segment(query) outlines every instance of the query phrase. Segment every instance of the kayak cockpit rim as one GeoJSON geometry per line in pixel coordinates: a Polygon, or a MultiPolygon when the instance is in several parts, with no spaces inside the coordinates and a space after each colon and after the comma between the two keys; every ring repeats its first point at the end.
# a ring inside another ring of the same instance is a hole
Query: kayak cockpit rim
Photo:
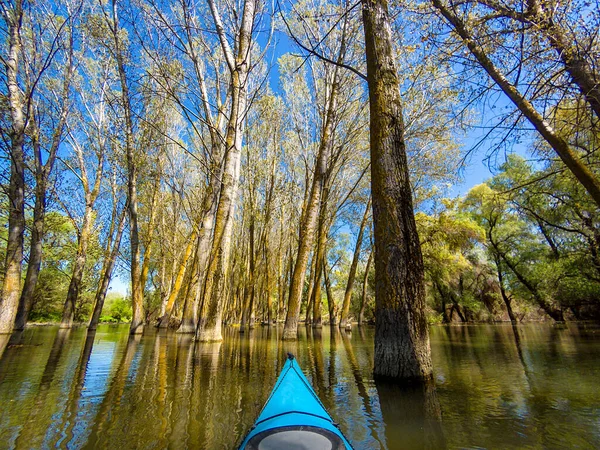
{"type": "Polygon", "coordinates": [[[244,450],[277,450],[293,448],[294,449],[319,450],[346,450],[347,446],[339,435],[325,428],[301,425],[295,425],[267,429],[251,437],[244,447],[244,450]]]}

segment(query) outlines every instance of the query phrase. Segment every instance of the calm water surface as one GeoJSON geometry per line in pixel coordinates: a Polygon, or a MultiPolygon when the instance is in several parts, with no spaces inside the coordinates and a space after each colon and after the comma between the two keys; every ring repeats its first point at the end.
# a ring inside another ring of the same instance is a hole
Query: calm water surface
{"type": "Polygon", "coordinates": [[[284,362],[286,351],[293,351],[320,398],[357,449],[446,447],[458,448],[600,448],[600,330],[597,326],[530,324],[514,328],[509,325],[481,325],[458,327],[432,327],[431,334],[435,389],[402,389],[372,381],[373,329],[354,329],[352,333],[302,330],[298,343],[282,343],[278,338],[282,329],[259,327],[243,335],[235,328],[228,329],[222,344],[195,344],[190,337],[150,330],[146,335],[129,339],[127,326],[103,326],[89,338],[85,329],[59,330],[54,327],[33,327],[12,338],[0,360],[0,448],[182,448],[231,449],[238,444],[259,413],[284,362]]]}

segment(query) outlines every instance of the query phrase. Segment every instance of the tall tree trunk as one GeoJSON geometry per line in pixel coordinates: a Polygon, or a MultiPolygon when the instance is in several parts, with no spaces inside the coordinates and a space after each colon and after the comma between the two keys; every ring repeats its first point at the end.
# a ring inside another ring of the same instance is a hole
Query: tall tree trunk
{"type": "Polygon", "coordinates": [[[215,218],[218,201],[218,189],[220,177],[220,161],[215,161],[219,159],[218,143],[213,142],[213,163],[208,187],[203,202],[203,214],[198,235],[198,242],[196,254],[197,262],[196,268],[192,276],[189,294],[193,300],[185,303],[181,325],[177,331],[179,333],[195,333],[197,329],[199,318],[198,318],[200,303],[202,298],[204,281],[209,260],[209,253],[215,218]]]}
{"type": "MultiPolygon", "coordinates": [[[[69,95],[73,71],[73,26],[70,27],[68,62],[65,67],[60,103],[60,112],[57,124],[52,134],[51,142],[45,164],[43,160],[39,139],[40,133],[38,124],[33,119],[32,124],[35,128],[35,136],[33,140],[36,185],[35,192],[35,201],[28,264],[27,271],[20,300],[14,329],[23,330],[27,322],[29,313],[33,304],[33,297],[41,266],[43,248],[42,244],[46,209],[46,195],[48,180],[53,169],[59,147],[62,140],[69,109],[69,95]]],[[[30,102],[31,110],[33,106],[30,102]]]]}
{"type": "Polygon", "coordinates": [[[143,289],[141,282],[139,229],[138,217],[137,184],[138,168],[133,136],[134,136],[133,121],[130,96],[127,75],[123,53],[122,43],[120,37],[119,19],[117,13],[117,0],[112,0],[112,23],[108,24],[111,30],[115,46],[115,54],[121,89],[121,98],[125,122],[125,144],[127,168],[127,179],[130,233],[130,245],[132,312],[132,318],[130,329],[130,334],[142,334],[144,326],[143,289]]]}
{"type": "Polygon", "coordinates": [[[22,0],[16,0],[13,9],[6,12],[6,17],[9,35],[9,53],[5,63],[6,67],[6,81],[8,88],[8,102],[10,107],[11,125],[9,133],[11,143],[10,154],[10,177],[8,189],[9,212],[8,229],[8,235],[5,259],[5,275],[2,286],[2,295],[0,299],[0,333],[10,333],[13,328],[14,321],[18,308],[21,284],[21,274],[23,255],[23,237],[25,224],[24,209],[24,193],[25,189],[24,168],[24,148],[26,121],[24,110],[24,103],[18,83],[19,59],[21,51],[21,23],[23,16],[23,7],[22,0]]]}
{"type": "Polygon", "coordinates": [[[375,316],[376,320],[374,370],[374,376],[401,379],[431,379],[432,369],[427,321],[425,314],[425,294],[423,261],[413,212],[412,197],[406,154],[399,82],[396,69],[388,7],[386,0],[362,0],[370,107],[370,141],[372,197],[375,244],[376,294],[375,316]]]}
{"type": "Polygon", "coordinates": [[[334,80],[329,100],[325,122],[317,156],[310,193],[301,223],[300,236],[295,264],[289,292],[288,307],[282,338],[286,340],[297,340],[297,330],[301,305],[301,301],[309,255],[315,238],[315,232],[320,206],[321,195],[326,174],[326,166],[329,148],[334,129],[334,113],[336,106],[336,100],[338,88],[337,66],[334,73],[334,80]]]}
{"type": "MultiPolygon", "coordinates": [[[[508,97],[539,133],[556,153],[575,177],[584,187],[596,203],[600,207],[600,181],[587,165],[582,162],[575,151],[564,138],[559,135],[536,109],[500,71],[486,53],[485,49],[480,46],[471,35],[464,21],[453,11],[444,5],[441,0],[432,0],[434,7],[438,9],[443,16],[451,25],[460,37],[471,53],[490,77],[508,97]]],[[[591,90],[587,94],[594,94],[591,90]]]]}
{"type": "Polygon", "coordinates": [[[221,325],[223,302],[223,287],[227,274],[233,225],[233,215],[235,210],[240,170],[240,159],[247,103],[248,78],[251,67],[250,58],[253,25],[256,11],[256,0],[245,0],[235,57],[226,37],[221,20],[213,0],[209,0],[209,4],[219,38],[231,75],[231,108],[225,141],[225,159],[219,200],[216,213],[213,241],[203,294],[204,302],[208,304],[206,308],[206,317],[202,317],[198,337],[200,341],[222,341],[221,325]]]}
{"type": "MultiPolygon", "coordinates": [[[[162,175],[161,174],[161,170],[157,170],[154,180],[152,201],[150,207],[150,215],[146,229],[147,229],[143,255],[142,256],[142,263],[139,282],[142,295],[143,298],[149,273],[151,259],[152,245],[155,229],[155,225],[158,209],[158,200],[162,175]]],[[[170,295],[173,290],[177,277],[176,275],[172,281],[173,285],[170,291],[170,295]]],[[[173,258],[174,267],[177,267],[177,262],[176,258],[173,258]]],[[[177,217],[178,208],[174,208],[175,217],[177,217]]],[[[159,158],[157,158],[156,164],[160,165],[159,158]]],[[[172,234],[175,238],[175,233],[172,234]]]]}
{"type": "Polygon", "coordinates": [[[88,326],[88,330],[95,330],[99,322],[104,303],[118,255],[121,241],[126,222],[127,207],[124,207],[119,218],[119,221],[115,238],[109,251],[110,252],[105,262],[99,286],[95,296],[93,312],[88,326]]]}
{"type": "Polygon", "coordinates": [[[76,302],[78,301],[87,257],[87,251],[93,224],[93,209],[89,199],[86,200],[86,210],[84,214],[82,226],[78,238],[78,246],[72,274],[64,306],[60,328],[64,329],[72,327],[75,311],[76,302]]]}
{"type": "Polygon", "coordinates": [[[348,277],[342,308],[340,323],[340,328],[343,328],[347,326],[351,297],[357,269],[364,233],[371,207],[371,198],[369,198],[363,217],[361,222],[351,265],[348,277]]]}
{"type": "Polygon", "coordinates": [[[358,320],[358,326],[363,325],[364,321],[364,317],[367,299],[368,280],[368,276],[370,268],[372,261],[373,254],[372,250],[369,254],[365,268],[365,271],[363,279],[362,292],[360,308],[358,320]]]}

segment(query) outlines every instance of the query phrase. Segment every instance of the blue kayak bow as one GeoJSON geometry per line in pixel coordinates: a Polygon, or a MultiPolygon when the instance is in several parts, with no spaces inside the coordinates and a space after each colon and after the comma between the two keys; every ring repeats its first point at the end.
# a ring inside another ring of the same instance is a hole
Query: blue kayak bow
{"type": "Polygon", "coordinates": [[[268,399],[254,425],[241,444],[240,449],[247,450],[273,450],[277,449],[296,450],[351,450],[352,446],[344,436],[323,405],[299,367],[293,355],[288,353],[288,358],[268,399]]]}

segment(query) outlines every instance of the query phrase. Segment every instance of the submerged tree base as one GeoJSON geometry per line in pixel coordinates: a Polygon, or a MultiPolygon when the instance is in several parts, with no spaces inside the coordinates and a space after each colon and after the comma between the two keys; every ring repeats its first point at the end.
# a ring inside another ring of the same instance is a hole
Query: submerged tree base
{"type": "Polygon", "coordinates": [[[130,334],[133,335],[138,335],[143,334],[144,329],[144,325],[142,322],[141,324],[135,325],[132,324],[130,328],[130,334]]]}
{"type": "Polygon", "coordinates": [[[282,340],[293,341],[298,339],[298,334],[297,329],[285,329],[285,327],[282,336],[282,340]]]}
{"type": "Polygon", "coordinates": [[[194,334],[196,330],[195,326],[192,322],[188,322],[184,320],[181,324],[179,328],[177,329],[176,333],[183,334],[194,334]]]}
{"type": "Polygon", "coordinates": [[[209,328],[205,328],[198,333],[197,341],[202,342],[220,342],[223,340],[220,326],[217,326],[209,328]]]}

